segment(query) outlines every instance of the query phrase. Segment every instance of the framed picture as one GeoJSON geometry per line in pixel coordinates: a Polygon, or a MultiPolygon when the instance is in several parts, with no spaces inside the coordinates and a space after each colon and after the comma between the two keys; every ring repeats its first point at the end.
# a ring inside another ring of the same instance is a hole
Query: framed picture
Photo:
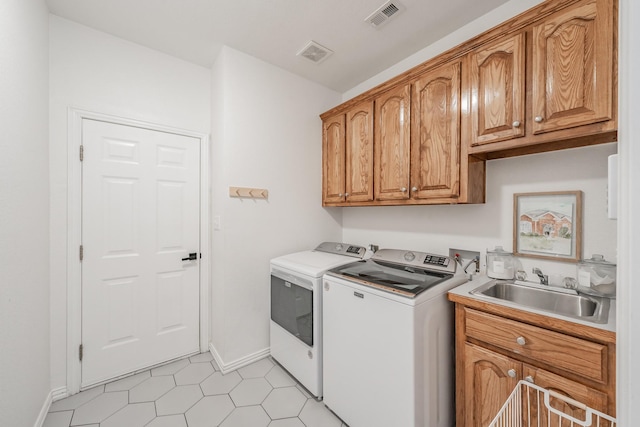
{"type": "Polygon", "coordinates": [[[514,255],[519,256],[539,258],[559,261],[576,262],[581,258],[582,238],[582,191],[568,191],[563,192],[525,193],[514,194],[514,255]]]}

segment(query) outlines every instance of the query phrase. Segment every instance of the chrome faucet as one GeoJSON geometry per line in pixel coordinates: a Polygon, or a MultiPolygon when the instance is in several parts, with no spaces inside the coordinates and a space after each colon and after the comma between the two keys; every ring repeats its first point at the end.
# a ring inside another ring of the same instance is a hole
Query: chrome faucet
{"type": "Polygon", "coordinates": [[[542,285],[549,285],[548,279],[548,275],[544,275],[540,269],[538,268],[534,268],[533,267],[532,272],[538,276],[542,285]]]}

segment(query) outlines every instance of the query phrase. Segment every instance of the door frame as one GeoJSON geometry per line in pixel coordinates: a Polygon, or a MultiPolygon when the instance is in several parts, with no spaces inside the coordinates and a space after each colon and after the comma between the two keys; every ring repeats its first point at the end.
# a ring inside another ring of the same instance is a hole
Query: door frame
{"type": "Polygon", "coordinates": [[[82,335],[82,285],[81,264],[78,251],[82,241],[81,229],[82,221],[82,169],[80,159],[80,147],[82,140],[82,121],[88,119],[170,133],[200,139],[200,250],[201,256],[199,266],[200,279],[199,284],[200,311],[199,322],[199,342],[200,352],[209,350],[209,310],[210,254],[211,250],[210,231],[210,187],[209,136],[205,134],[143,121],[89,111],[68,107],[67,180],[68,191],[67,202],[67,378],[67,393],[71,395],[81,391],[81,364],[78,353],[82,335]]]}

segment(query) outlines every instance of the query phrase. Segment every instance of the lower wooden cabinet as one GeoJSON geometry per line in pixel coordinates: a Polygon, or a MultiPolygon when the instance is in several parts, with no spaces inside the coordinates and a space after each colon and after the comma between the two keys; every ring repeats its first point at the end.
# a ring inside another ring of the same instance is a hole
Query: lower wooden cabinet
{"type": "MultiPolygon", "coordinates": [[[[470,307],[460,302],[461,296],[450,296],[456,303],[456,427],[486,427],[498,413],[520,380],[525,380],[565,396],[603,413],[615,416],[615,337],[614,333],[545,316],[497,306],[496,312],[492,312],[492,304],[482,303],[477,307],[470,307]]],[[[536,426],[539,419],[542,426],[547,426],[547,417],[551,415],[552,425],[561,425],[557,415],[549,414],[543,403],[539,404],[533,399],[527,407],[536,426]]],[[[551,399],[551,406],[579,420],[586,420],[586,412],[579,406],[570,405],[556,399],[551,399]]],[[[473,299],[463,298],[472,304],[473,299]]]]}
{"type": "Polygon", "coordinates": [[[486,427],[493,419],[516,385],[522,372],[521,363],[515,360],[500,354],[472,344],[466,343],[464,347],[464,392],[465,400],[463,404],[465,409],[464,414],[464,423],[458,422],[458,426],[479,427],[486,427]]]}

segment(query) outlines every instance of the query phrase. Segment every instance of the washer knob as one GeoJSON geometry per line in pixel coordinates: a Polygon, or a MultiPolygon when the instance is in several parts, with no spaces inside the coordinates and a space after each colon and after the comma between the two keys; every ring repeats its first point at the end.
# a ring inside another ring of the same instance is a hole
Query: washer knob
{"type": "Polygon", "coordinates": [[[415,258],[415,254],[412,252],[408,252],[404,254],[404,257],[405,261],[410,262],[414,260],[415,258]]]}
{"type": "Polygon", "coordinates": [[[338,251],[342,251],[343,247],[342,244],[337,244],[335,248],[338,251]]]}

